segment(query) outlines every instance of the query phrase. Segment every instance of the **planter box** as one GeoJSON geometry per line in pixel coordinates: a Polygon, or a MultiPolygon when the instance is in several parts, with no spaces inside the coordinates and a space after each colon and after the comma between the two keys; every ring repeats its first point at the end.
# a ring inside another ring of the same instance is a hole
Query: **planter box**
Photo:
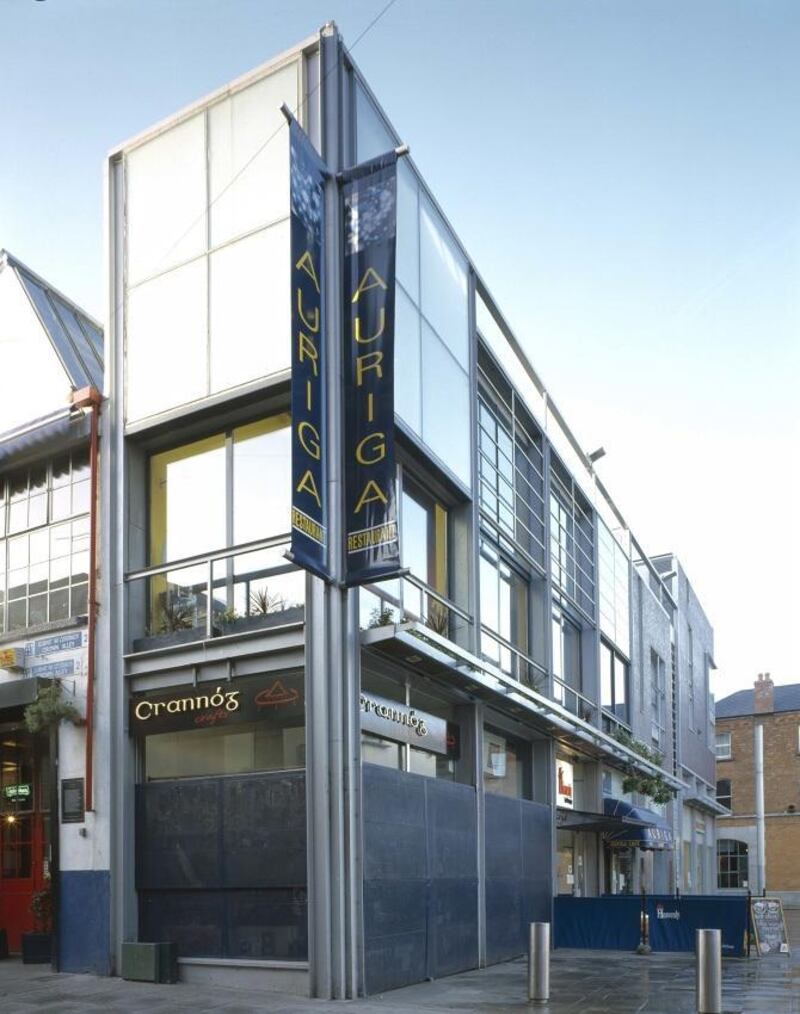
{"type": "Polygon", "coordinates": [[[52,938],[50,934],[40,933],[23,933],[21,938],[22,944],[22,964],[47,964],[51,963],[52,947],[52,938]]]}
{"type": "Polygon", "coordinates": [[[126,980],[165,983],[174,983],[178,981],[177,958],[177,948],[175,944],[167,942],[158,943],[122,942],[122,956],[121,977],[126,980]]]}

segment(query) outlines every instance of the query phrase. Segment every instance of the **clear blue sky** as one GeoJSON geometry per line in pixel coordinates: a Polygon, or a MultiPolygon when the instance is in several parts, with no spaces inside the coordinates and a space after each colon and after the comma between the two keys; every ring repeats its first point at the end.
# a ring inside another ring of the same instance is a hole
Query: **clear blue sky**
{"type": "MultiPolygon", "coordinates": [[[[778,683],[800,681],[797,627],[800,610],[800,438],[796,389],[800,373],[800,5],[796,0],[398,0],[353,52],[547,384],[588,449],[603,443],[609,453],[597,468],[648,551],[677,550],[716,628],[720,694],[749,684],[759,670],[770,670],[778,683]]],[[[381,8],[384,1],[173,0],[0,0],[0,246],[6,247],[98,316],[102,316],[102,169],[109,148],[299,40],[333,17],[351,43],[381,8]]]]}

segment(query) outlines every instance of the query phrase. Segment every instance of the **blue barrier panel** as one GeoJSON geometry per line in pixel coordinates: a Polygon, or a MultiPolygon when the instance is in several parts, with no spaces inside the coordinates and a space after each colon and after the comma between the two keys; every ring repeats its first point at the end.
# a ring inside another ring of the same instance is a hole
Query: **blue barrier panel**
{"type": "Polygon", "coordinates": [[[695,951],[695,930],[702,928],[722,930],[722,955],[729,957],[746,955],[746,936],[748,925],[747,900],[746,896],[702,896],[684,895],[678,898],[671,896],[648,896],[647,901],[647,910],[650,917],[650,942],[654,951],[695,951]]]}
{"type": "Polygon", "coordinates": [[[577,898],[569,896],[557,896],[554,900],[554,947],[602,949],[634,950],[640,941],[641,897],[632,895],[619,895],[596,898],[577,898]]]}

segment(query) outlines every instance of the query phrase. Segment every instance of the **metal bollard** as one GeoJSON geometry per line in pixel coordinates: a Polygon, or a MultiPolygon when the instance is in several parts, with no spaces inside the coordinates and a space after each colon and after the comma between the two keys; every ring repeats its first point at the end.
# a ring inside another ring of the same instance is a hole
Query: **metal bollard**
{"type": "Polygon", "coordinates": [[[722,978],[721,929],[697,929],[696,934],[696,994],[698,1014],[722,1014],[722,978]]]}
{"type": "Polygon", "coordinates": [[[529,934],[528,979],[528,1000],[537,1003],[547,1003],[549,999],[550,939],[550,924],[546,922],[530,923],[529,934]]]}

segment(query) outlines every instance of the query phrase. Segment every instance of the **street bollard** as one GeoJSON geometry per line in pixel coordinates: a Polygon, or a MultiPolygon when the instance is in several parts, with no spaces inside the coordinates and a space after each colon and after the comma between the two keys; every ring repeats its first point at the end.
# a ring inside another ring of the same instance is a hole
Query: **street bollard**
{"type": "Polygon", "coordinates": [[[550,924],[546,922],[530,923],[529,936],[528,977],[528,1000],[537,1003],[547,1003],[549,999],[550,938],[550,924]]]}
{"type": "Polygon", "coordinates": [[[698,1014],[722,1014],[722,978],[721,929],[697,929],[696,934],[696,993],[698,1014]]]}

